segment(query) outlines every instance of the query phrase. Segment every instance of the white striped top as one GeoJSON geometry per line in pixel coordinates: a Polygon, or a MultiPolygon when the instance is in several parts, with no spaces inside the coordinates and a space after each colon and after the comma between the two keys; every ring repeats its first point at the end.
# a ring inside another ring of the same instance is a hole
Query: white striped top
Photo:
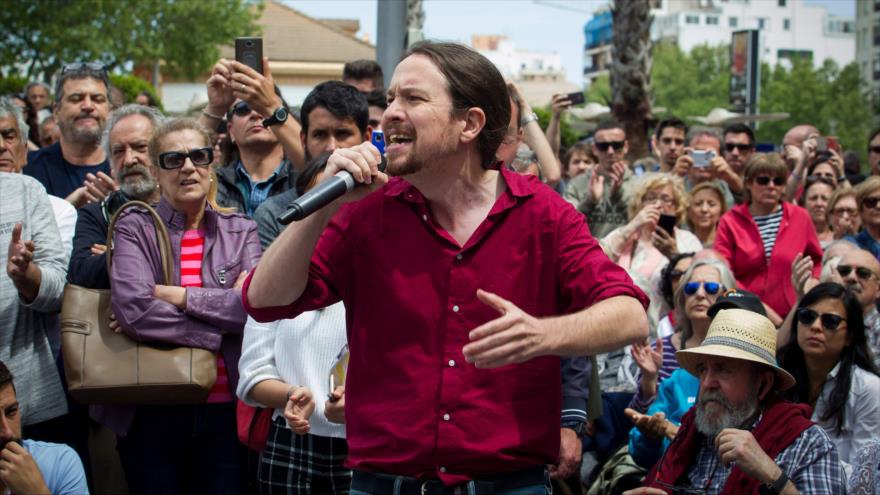
{"type": "Polygon", "coordinates": [[[777,212],[761,216],[754,216],[764,247],[765,256],[769,261],[778,234],[784,209],[780,208],[777,212]]]}

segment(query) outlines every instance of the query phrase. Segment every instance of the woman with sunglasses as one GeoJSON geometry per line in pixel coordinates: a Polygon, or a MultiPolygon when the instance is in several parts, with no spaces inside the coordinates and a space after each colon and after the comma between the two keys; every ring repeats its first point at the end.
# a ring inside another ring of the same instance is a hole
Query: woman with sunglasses
{"type": "MultiPolygon", "coordinates": [[[[711,321],[708,311],[724,290],[735,288],[735,281],[732,274],[723,262],[709,259],[695,260],[683,276],[674,296],[676,320],[676,333],[659,340],[655,348],[645,344],[635,344],[632,349],[633,356],[641,371],[638,390],[629,407],[635,412],[652,416],[662,414],[663,418],[676,424],[693,403],[698,387],[697,379],[680,368],[675,357],[676,351],[700,345],[705,338],[711,321]]],[[[659,458],[668,442],[664,442],[652,426],[660,421],[649,422],[647,418],[630,414],[636,425],[630,433],[630,453],[639,465],[648,468],[659,458]]]]}
{"type": "Polygon", "coordinates": [[[861,220],[858,213],[858,204],[854,189],[850,187],[840,187],[835,190],[829,199],[826,209],[827,217],[826,222],[829,229],[832,233],[833,240],[837,240],[856,235],[861,228],[861,220]]]}
{"type": "Polygon", "coordinates": [[[702,249],[700,242],[692,233],[674,226],[683,222],[687,208],[687,199],[682,179],[671,174],[657,173],[643,176],[637,184],[628,204],[629,223],[612,231],[601,240],[601,244],[611,259],[626,270],[637,284],[649,295],[651,302],[648,312],[650,325],[653,331],[661,316],[669,311],[659,291],[660,276],[670,257],[680,252],[695,252],[702,249]],[[660,226],[661,214],[674,222],[671,234],[665,228],[660,226]]]}
{"type": "Polygon", "coordinates": [[[867,344],[861,304],[853,293],[836,283],[821,283],[808,292],[799,303],[787,344],[779,352],[780,365],[795,377],[796,385],[787,392],[789,400],[810,404],[813,408],[812,420],[823,427],[836,446],[847,473],[856,453],[872,439],[880,436],[880,381],[867,344]]]}
{"type": "Polygon", "coordinates": [[[856,243],[860,247],[870,252],[880,260],[880,176],[870,176],[855,187],[855,194],[858,206],[863,231],[848,239],[856,243]]]}
{"type": "Polygon", "coordinates": [[[804,186],[804,190],[803,194],[797,203],[806,209],[810,216],[818,239],[823,250],[834,238],[828,222],[827,207],[835,188],[835,183],[823,176],[808,176],[804,186]]]}
{"type": "Polygon", "coordinates": [[[769,318],[778,327],[797,300],[791,280],[791,268],[793,260],[799,255],[809,256],[813,261],[813,279],[819,276],[822,251],[809,214],[802,208],[782,200],[788,169],[779,154],[769,154],[756,154],[748,160],[745,170],[746,200],[721,217],[716,235],[715,249],[726,259],[741,287],[756,294],[764,303],[769,318]]]}
{"type": "Polygon", "coordinates": [[[159,127],[148,144],[150,157],[157,164],[161,198],[155,209],[167,227],[170,236],[175,285],[164,285],[153,220],[145,211],[130,210],[118,221],[110,277],[113,309],[122,331],[138,341],[204,348],[217,353],[217,380],[204,404],[125,407],[118,411],[118,448],[131,493],[241,493],[245,477],[242,469],[243,447],[237,442],[235,392],[238,379],[238,364],[246,315],[241,302],[240,287],[247,272],[253,269],[262,254],[254,221],[219,208],[215,205],[216,183],[212,173],[213,149],[209,132],[191,119],[174,119],[159,127]]]}
{"type": "Polygon", "coordinates": [[[660,291],[664,301],[671,310],[659,321],[657,328],[657,337],[662,338],[672,335],[675,331],[676,322],[675,318],[674,295],[680,283],[683,276],[692,264],[695,253],[681,253],[672,257],[667,265],[662,271],[660,285],[660,291]]]}

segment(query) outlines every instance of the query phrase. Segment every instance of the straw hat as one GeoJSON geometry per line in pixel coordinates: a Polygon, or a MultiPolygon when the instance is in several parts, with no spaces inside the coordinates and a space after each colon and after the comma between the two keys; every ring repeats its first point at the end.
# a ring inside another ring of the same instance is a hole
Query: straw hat
{"type": "Polygon", "coordinates": [[[778,366],[775,358],[777,330],[769,319],[752,311],[741,309],[724,309],[719,311],[710,324],[706,337],[700,346],[675,352],[676,357],[681,367],[697,377],[697,366],[705,356],[717,356],[752,361],[772,368],[777,377],[776,384],[778,390],[785,390],[794,386],[795,380],[793,376],[778,366]]]}

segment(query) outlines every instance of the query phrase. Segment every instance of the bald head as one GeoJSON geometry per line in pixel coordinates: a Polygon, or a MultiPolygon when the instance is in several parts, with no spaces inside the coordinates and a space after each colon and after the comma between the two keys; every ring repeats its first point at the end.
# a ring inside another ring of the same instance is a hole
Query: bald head
{"type": "Polygon", "coordinates": [[[838,266],[838,271],[845,286],[853,291],[857,296],[865,312],[869,311],[875,304],[880,286],[877,281],[880,274],[880,263],[870,252],[860,249],[847,251],[843,256],[838,266]]]}
{"type": "Polygon", "coordinates": [[[783,138],[783,145],[794,145],[800,148],[805,140],[812,136],[819,136],[821,134],[817,128],[811,125],[797,125],[787,131],[783,138]]]}

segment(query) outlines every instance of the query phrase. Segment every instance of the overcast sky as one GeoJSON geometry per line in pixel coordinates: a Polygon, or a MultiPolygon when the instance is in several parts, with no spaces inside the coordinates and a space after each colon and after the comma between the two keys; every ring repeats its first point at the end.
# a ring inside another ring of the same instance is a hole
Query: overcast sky
{"type": "MultiPolygon", "coordinates": [[[[582,84],[583,45],[584,41],[583,27],[597,7],[609,2],[602,0],[426,0],[424,4],[425,22],[424,30],[427,38],[469,43],[473,34],[503,34],[514,40],[518,48],[533,51],[555,52],[561,54],[566,71],[567,79],[576,84],[582,84]]],[[[288,0],[286,3],[308,15],[320,18],[354,18],[360,21],[360,36],[367,36],[373,44],[376,40],[376,0],[288,0]]],[[[825,5],[832,14],[852,17],[855,13],[855,0],[806,0],[808,4],[825,5]]],[[[752,0],[757,2],[774,0],[752,0]]]]}

